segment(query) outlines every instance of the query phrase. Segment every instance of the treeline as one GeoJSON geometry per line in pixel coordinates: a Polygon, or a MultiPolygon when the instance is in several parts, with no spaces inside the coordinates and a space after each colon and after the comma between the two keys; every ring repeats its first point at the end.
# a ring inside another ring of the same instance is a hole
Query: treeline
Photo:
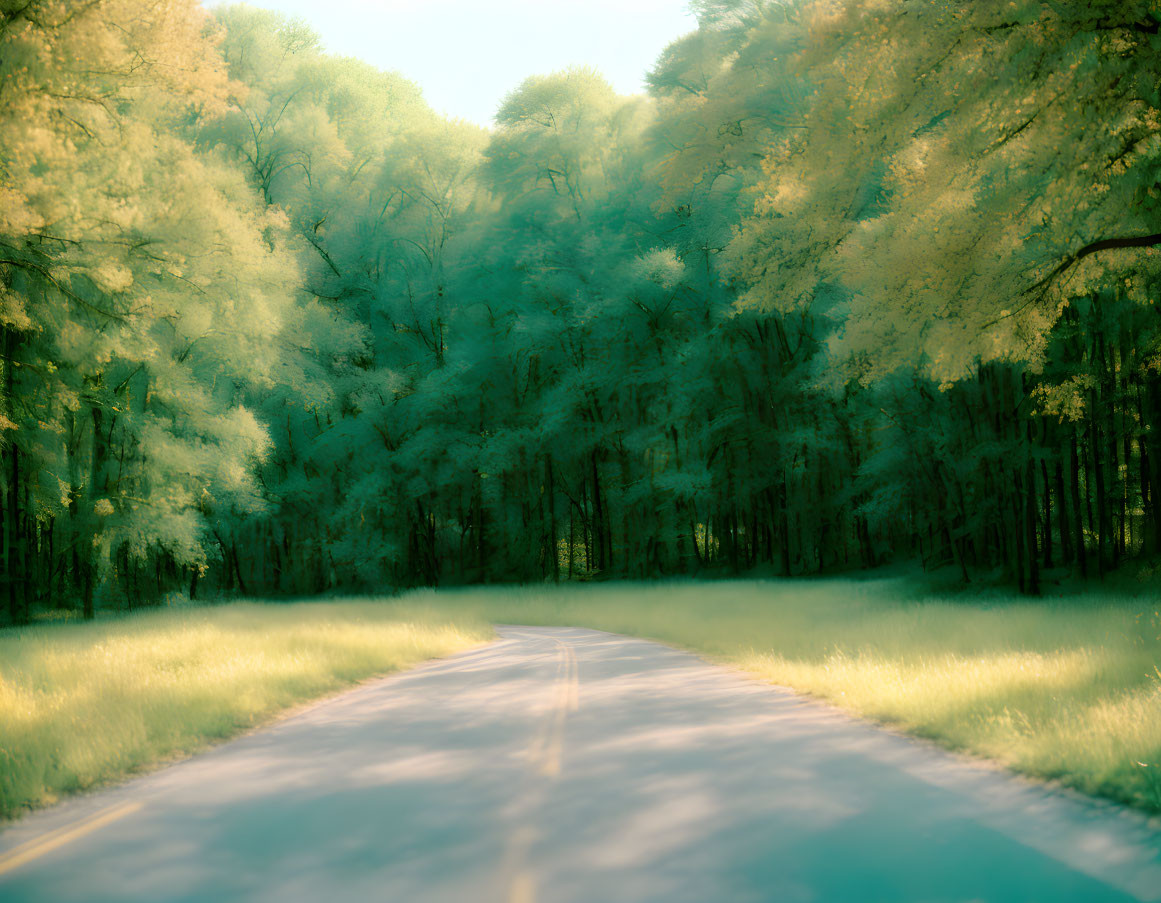
{"type": "Polygon", "coordinates": [[[492,131],[437,116],[407,80],[325,52],[304,24],[241,5],[205,12],[193,0],[34,0],[0,5],[0,346],[4,588],[12,622],[41,609],[149,604],[172,592],[305,593],[402,585],[750,571],[799,575],[914,558],[1037,591],[1046,574],[1098,576],[1127,559],[1155,553],[1161,534],[1161,317],[1156,306],[1161,259],[1161,9],[1156,2],[695,2],[700,28],[665,49],[643,97],[619,97],[596,72],[578,68],[527,80],[503,102],[492,131]]]}

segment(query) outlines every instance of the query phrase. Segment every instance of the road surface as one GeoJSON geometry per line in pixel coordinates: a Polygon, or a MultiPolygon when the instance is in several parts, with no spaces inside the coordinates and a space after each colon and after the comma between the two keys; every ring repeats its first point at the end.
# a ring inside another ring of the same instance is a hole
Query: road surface
{"type": "Polygon", "coordinates": [[[207,901],[454,903],[929,903],[1100,903],[1161,899],[1161,834],[1142,817],[1045,789],[841,715],[829,708],[656,644],[585,630],[511,627],[494,644],[368,684],[186,762],[27,818],[0,834],[0,899],[5,903],[207,901]]]}

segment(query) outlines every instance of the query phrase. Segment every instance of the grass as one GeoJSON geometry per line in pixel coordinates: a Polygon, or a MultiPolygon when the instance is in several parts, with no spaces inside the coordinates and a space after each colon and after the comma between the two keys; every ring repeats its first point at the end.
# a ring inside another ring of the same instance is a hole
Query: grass
{"type": "Polygon", "coordinates": [[[50,804],[60,795],[90,788],[165,760],[190,753],[270,719],[281,710],[367,678],[451,653],[487,640],[493,633],[484,621],[462,616],[453,621],[446,614],[424,605],[361,601],[266,605],[247,603],[153,611],[115,620],[42,626],[0,632],[0,817],[13,817],[28,808],[50,804]]]}
{"type": "Polygon", "coordinates": [[[245,604],[154,611],[112,621],[0,631],[0,815],[8,816],[199,748],[269,719],[280,710],[372,676],[471,646],[492,635],[487,622],[583,626],[662,640],[952,748],[986,756],[1018,771],[1156,812],[1161,809],[1161,601],[1091,593],[1040,602],[1001,593],[940,593],[900,578],[855,580],[689,582],[415,591],[395,601],[245,604]]]}
{"type": "Polygon", "coordinates": [[[1006,594],[931,593],[904,579],[720,582],[716,583],[620,584],[411,594],[404,599],[436,601],[447,611],[507,623],[583,626],[662,640],[746,671],[762,679],[820,697],[844,709],[956,749],[987,757],[1025,774],[1059,781],[1076,789],[1154,812],[1161,811],[1161,608],[1157,599],[1091,593],[1042,602],[1006,594]]]}

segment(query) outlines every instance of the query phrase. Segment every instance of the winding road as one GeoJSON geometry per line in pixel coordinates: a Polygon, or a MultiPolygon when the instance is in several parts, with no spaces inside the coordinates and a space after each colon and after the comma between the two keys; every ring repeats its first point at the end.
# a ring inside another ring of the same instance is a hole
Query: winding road
{"type": "Polygon", "coordinates": [[[835,710],[657,644],[581,629],[505,627],[491,645],[366,684],[181,764],[31,816],[0,832],[0,901],[154,903],[158,901],[310,901],[320,903],[765,903],[1105,903],[1161,900],[1161,832],[1145,818],[1034,784],[842,715],[835,710]]]}

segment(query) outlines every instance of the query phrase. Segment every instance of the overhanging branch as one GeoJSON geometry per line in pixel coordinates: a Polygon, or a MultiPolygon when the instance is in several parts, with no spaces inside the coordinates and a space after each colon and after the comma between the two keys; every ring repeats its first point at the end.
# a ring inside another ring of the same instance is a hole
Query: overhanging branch
{"type": "Polygon", "coordinates": [[[1047,274],[1028,289],[1021,293],[1026,300],[1016,308],[984,324],[984,329],[989,328],[999,322],[1016,315],[1029,306],[1042,300],[1057,278],[1084,258],[1104,250],[1142,248],[1161,246],[1161,232],[1148,235],[1122,237],[1103,239],[1089,243],[1065,258],[1047,274]]]}

